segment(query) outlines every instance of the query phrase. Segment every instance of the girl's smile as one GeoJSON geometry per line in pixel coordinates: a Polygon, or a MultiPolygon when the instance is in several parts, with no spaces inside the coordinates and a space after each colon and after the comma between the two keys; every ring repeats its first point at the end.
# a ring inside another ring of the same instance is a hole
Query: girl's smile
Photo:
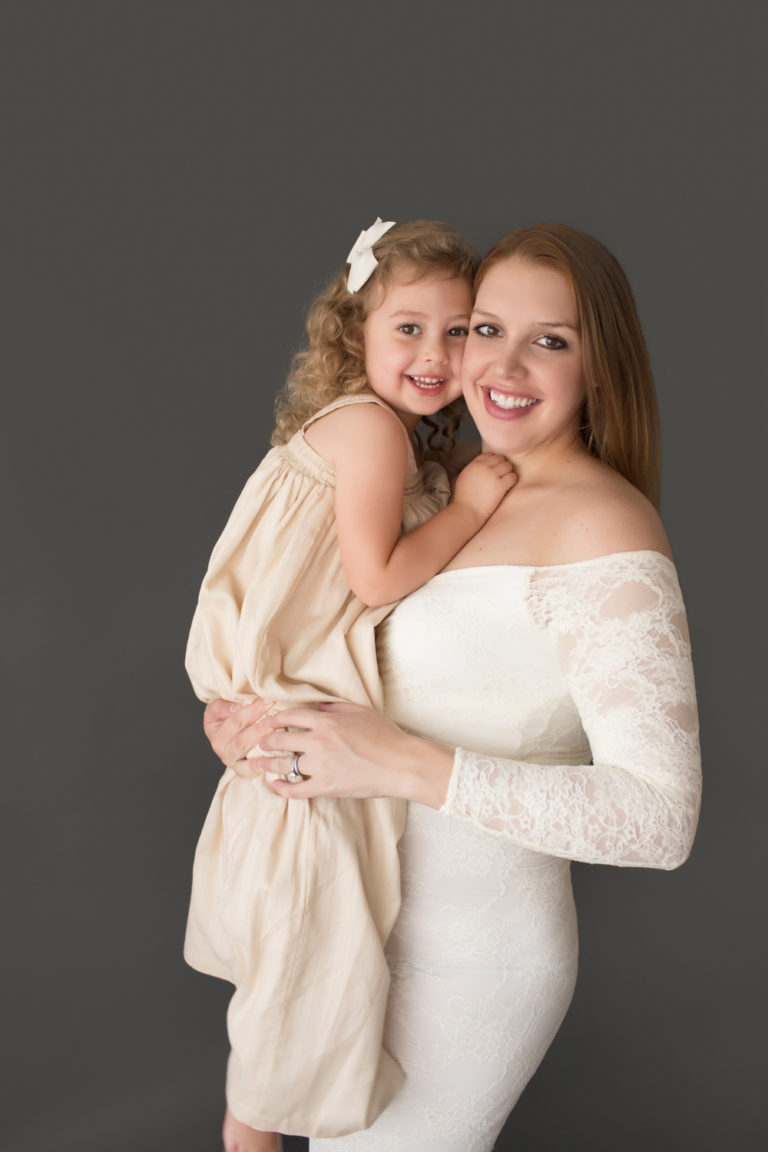
{"type": "Polygon", "coordinates": [[[413,430],[422,416],[432,415],[461,395],[461,361],[467,334],[472,301],[470,287],[464,279],[437,277],[406,280],[400,277],[391,282],[381,303],[367,315],[364,326],[365,364],[369,384],[374,391],[395,410],[409,429],[413,430]]]}

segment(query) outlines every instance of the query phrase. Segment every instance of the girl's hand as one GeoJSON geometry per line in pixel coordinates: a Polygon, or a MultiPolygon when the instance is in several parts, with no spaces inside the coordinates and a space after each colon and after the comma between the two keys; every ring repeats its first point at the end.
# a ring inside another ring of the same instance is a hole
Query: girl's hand
{"type": "Polygon", "coordinates": [[[281,710],[240,731],[230,742],[229,746],[242,748],[250,740],[265,751],[285,753],[280,757],[262,756],[251,761],[255,768],[264,772],[288,774],[294,752],[299,754],[298,769],[306,778],[303,782],[291,783],[280,778],[269,782],[275,793],[290,799],[324,796],[358,798],[391,797],[413,800],[439,808],[444,801],[453,761],[452,751],[408,735],[374,709],[346,703],[333,703],[281,710]],[[248,741],[242,737],[248,731],[248,741]]]}
{"type": "Polygon", "coordinates": [[[261,733],[260,723],[269,710],[274,707],[274,702],[257,698],[246,706],[220,699],[214,700],[206,706],[203,719],[204,732],[210,743],[214,752],[225,765],[233,769],[238,775],[248,778],[255,777],[259,772],[254,760],[247,758],[247,754],[258,742],[257,730],[261,733]]]}
{"type": "Polygon", "coordinates": [[[506,494],[516,483],[518,478],[510,461],[504,456],[493,453],[481,453],[462,470],[456,480],[453,503],[467,505],[480,515],[484,521],[491,515],[506,494]]]}

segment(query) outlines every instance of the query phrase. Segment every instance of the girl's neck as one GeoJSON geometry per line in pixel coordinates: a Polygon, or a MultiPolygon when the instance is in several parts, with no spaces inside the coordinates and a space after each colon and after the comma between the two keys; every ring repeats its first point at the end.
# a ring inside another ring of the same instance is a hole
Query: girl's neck
{"type": "Polygon", "coordinates": [[[398,417],[408,432],[413,441],[416,437],[416,430],[420,422],[421,418],[418,414],[414,414],[401,411],[395,411],[398,417]]]}
{"type": "Polygon", "coordinates": [[[406,429],[412,441],[416,434],[416,430],[421,420],[421,416],[417,413],[411,413],[404,410],[393,407],[390,401],[382,397],[373,389],[369,385],[368,389],[372,395],[376,396],[383,403],[390,407],[395,414],[406,429]]]}

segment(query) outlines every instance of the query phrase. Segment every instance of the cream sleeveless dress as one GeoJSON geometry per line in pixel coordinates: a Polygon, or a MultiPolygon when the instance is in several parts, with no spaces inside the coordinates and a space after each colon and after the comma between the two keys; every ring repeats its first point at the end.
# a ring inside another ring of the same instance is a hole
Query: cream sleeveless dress
{"type": "MultiPolygon", "coordinates": [[[[286,800],[275,795],[262,777],[244,780],[228,769],[220,780],[196,849],[184,955],[190,966],[236,985],[227,1015],[232,1050],[227,1073],[227,1101],[236,1118],[258,1129],[323,1137],[365,1129],[391,1100],[403,1081],[401,1069],[381,1045],[390,976],[383,949],[401,905],[397,844],[405,824],[405,804],[394,800],[286,800]]],[[[390,613],[392,605],[369,609],[351,593],[343,572],[335,528],[333,468],[309,446],[303,433],[312,421],[348,404],[374,403],[397,415],[375,395],[348,396],[317,413],[287,444],[271,450],[246,485],[213,552],[190,631],[185,665],[199,698],[247,701],[257,695],[283,702],[344,700],[381,707],[382,697],[376,662],[374,627],[390,613]]],[[[434,461],[418,468],[405,427],[409,456],[403,504],[403,530],[412,530],[446,505],[450,495],[447,475],[434,461]]]]}

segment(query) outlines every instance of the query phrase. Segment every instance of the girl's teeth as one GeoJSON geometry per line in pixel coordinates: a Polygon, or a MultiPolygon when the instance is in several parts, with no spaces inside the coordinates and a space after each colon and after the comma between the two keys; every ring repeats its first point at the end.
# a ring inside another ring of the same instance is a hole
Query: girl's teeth
{"type": "Polygon", "coordinates": [[[528,407],[538,402],[533,398],[521,398],[489,390],[490,397],[494,404],[504,409],[511,409],[528,407]]]}
{"type": "Polygon", "coordinates": [[[426,389],[432,389],[443,384],[445,379],[441,378],[437,378],[421,376],[411,376],[410,378],[418,387],[426,389]]]}

